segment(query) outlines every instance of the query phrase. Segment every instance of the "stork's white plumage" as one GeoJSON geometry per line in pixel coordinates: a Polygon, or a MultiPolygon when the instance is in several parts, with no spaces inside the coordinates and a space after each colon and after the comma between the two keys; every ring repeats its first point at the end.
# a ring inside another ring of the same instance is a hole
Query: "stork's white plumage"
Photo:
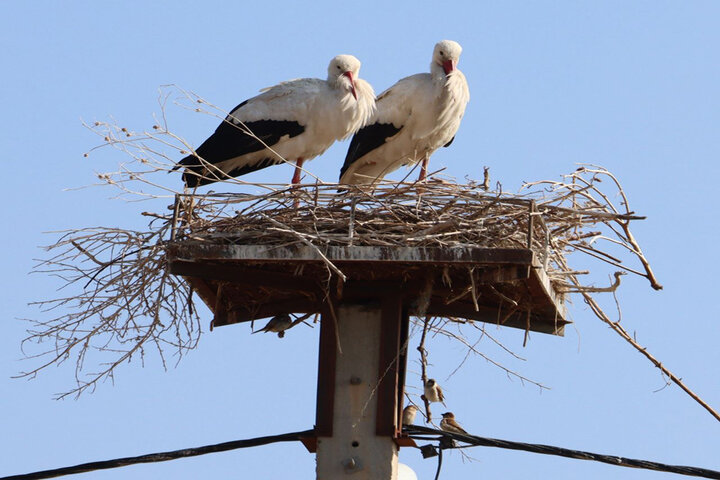
{"type": "Polygon", "coordinates": [[[469,99],[469,91],[466,79],[462,72],[456,68],[462,48],[456,41],[444,40],[435,45],[429,73],[417,74],[402,79],[379,96],[376,103],[377,110],[372,120],[354,135],[340,174],[340,184],[372,184],[403,165],[423,162],[420,177],[424,179],[428,159],[433,152],[442,146],[450,146],[458,129],[469,99]]]}
{"type": "Polygon", "coordinates": [[[183,179],[187,187],[194,187],[241,175],[284,162],[282,158],[297,164],[292,183],[299,183],[302,163],[319,155],[331,146],[334,141],[343,139],[355,132],[369,121],[375,109],[375,96],[371,85],[358,77],[361,64],[353,55],[339,55],[330,61],[327,80],[315,79],[300,79],[284,82],[264,90],[261,94],[243,102],[233,109],[212,135],[190,155],[181,160],[175,168],[185,167],[183,179]]]}

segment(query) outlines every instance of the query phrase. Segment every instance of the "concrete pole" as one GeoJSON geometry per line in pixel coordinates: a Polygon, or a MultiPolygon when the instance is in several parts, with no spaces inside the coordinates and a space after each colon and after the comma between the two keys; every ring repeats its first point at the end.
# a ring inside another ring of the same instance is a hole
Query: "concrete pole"
{"type": "Polygon", "coordinates": [[[382,311],[380,305],[361,306],[357,305],[342,305],[337,310],[338,335],[342,353],[337,353],[335,361],[332,431],[332,436],[327,437],[319,436],[317,440],[317,480],[397,480],[398,470],[398,447],[391,436],[377,436],[376,431],[376,419],[378,404],[377,386],[380,357],[380,344],[382,324],[382,311]]]}

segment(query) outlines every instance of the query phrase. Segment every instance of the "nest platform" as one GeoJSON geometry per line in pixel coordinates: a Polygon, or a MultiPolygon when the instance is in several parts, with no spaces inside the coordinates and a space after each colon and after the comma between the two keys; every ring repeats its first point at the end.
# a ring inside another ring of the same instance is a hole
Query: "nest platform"
{"type": "Polygon", "coordinates": [[[562,254],[551,247],[548,228],[534,200],[488,196],[477,188],[439,183],[418,187],[380,187],[371,192],[358,190],[337,193],[337,186],[306,186],[300,189],[275,191],[265,195],[237,195],[177,196],[175,206],[173,238],[166,251],[170,273],[183,276],[214,314],[212,326],[219,327],[287,313],[306,314],[321,313],[338,302],[373,303],[389,296],[402,298],[403,309],[408,315],[444,317],[461,321],[479,321],[561,336],[567,322],[563,295],[552,286],[553,256],[562,254]]]}

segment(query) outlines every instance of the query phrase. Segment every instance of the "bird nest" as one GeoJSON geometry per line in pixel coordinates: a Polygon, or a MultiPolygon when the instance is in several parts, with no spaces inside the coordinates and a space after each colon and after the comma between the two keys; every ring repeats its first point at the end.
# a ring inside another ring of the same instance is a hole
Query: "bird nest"
{"type": "MultiPolygon", "coordinates": [[[[646,276],[654,287],[659,287],[629,229],[630,221],[644,218],[626,209],[619,211],[598,188],[603,177],[615,178],[604,169],[581,168],[569,176],[571,182],[538,182],[526,185],[522,194],[487,192],[480,183],[457,184],[440,180],[421,184],[381,184],[369,189],[335,185],[319,184],[276,190],[258,195],[240,194],[177,194],[171,230],[172,241],[188,245],[258,245],[281,248],[309,246],[321,252],[327,247],[338,246],[414,247],[452,249],[463,248],[531,249],[559,293],[592,287],[576,284],[570,278],[587,272],[571,268],[568,263],[569,253],[579,252],[624,271],[646,276]],[[603,250],[601,242],[623,247],[640,261],[640,268],[624,264],[623,260],[603,250]]],[[[325,261],[330,273],[343,274],[329,261],[325,261]]]]}
{"type": "MultiPolygon", "coordinates": [[[[420,184],[378,184],[371,189],[323,184],[274,189],[264,186],[266,194],[177,194],[172,213],[143,213],[153,219],[147,231],[133,231],[116,228],[81,229],[69,231],[47,249],[52,253],[35,270],[59,276],[72,293],[62,298],[37,302],[48,311],[60,307],[58,315],[46,320],[32,320],[26,345],[48,343],[52,346],[31,356],[43,359],[40,366],[22,374],[31,377],[46,367],[75,357],[77,387],[63,395],[82,392],[104,378],[111,378],[115,367],[137,356],[143,357],[151,345],[165,364],[165,350],[171,348],[179,357],[196,346],[202,330],[193,299],[193,287],[182,277],[169,271],[179,249],[205,249],[213,247],[262,246],[266,251],[306,249],[316,253],[316,272],[309,276],[320,279],[319,290],[328,292],[334,278],[342,281],[383,276],[382,269],[355,269],[324,254],[330,249],[350,247],[405,248],[451,251],[476,248],[529,250],[560,302],[573,291],[584,295],[617,289],[620,273],[633,273],[647,278],[655,289],[660,287],[630,230],[631,221],[642,219],[631,211],[624,192],[613,175],[600,167],[583,167],[557,181],[544,181],[527,184],[518,195],[488,190],[480,183],[459,184],[433,180],[420,184]],[[590,271],[571,267],[569,260],[575,256],[582,267],[604,265],[617,274],[613,285],[597,287],[580,281],[590,271]],[[83,375],[83,368],[86,361],[103,365],[99,372],[83,375]],[[611,185],[610,192],[602,191],[601,185],[611,185]]],[[[444,302],[465,301],[475,310],[482,309],[482,296],[441,272],[432,293],[444,296],[444,302]],[[448,290],[447,279],[454,280],[453,290],[448,290]]],[[[488,294],[520,305],[524,300],[490,284],[488,294]]],[[[305,278],[308,272],[276,265],[274,273],[305,278]]],[[[266,292],[259,291],[246,298],[256,304],[254,319],[266,292]]],[[[413,313],[423,313],[429,302],[420,300],[413,313]]],[[[463,280],[466,284],[482,283],[481,278],[471,275],[463,280]]],[[[314,303],[324,300],[312,292],[303,298],[314,303]]]]}
{"type": "Polygon", "coordinates": [[[452,248],[457,247],[527,248],[529,240],[533,240],[531,248],[544,257],[561,254],[550,246],[545,220],[568,222],[569,214],[557,212],[565,218],[547,217],[547,207],[540,213],[534,200],[499,194],[490,195],[474,184],[464,185],[442,182],[432,182],[420,185],[383,184],[369,190],[353,187],[338,193],[338,185],[316,185],[280,190],[260,195],[179,195],[178,237],[190,242],[282,246],[312,244],[316,246],[379,246],[452,248]],[[534,216],[540,220],[531,227],[530,220],[534,216]]]}

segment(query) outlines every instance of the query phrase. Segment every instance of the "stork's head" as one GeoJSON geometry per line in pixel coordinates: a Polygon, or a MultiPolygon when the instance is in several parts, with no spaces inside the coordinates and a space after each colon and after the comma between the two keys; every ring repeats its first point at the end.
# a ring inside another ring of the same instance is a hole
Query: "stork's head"
{"type": "Polygon", "coordinates": [[[328,68],[328,81],[332,84],[351,92],[355,99],[357,100],[356,84],[355,83],[358,77],[361,63],[357,58],[351,55],[338,55],[332,59],[328,68]]]}
{"type": "Polygon", "coordinates": [[[444,71],[446,76],[456,69],[462,49],[462,48],[457,42],[450,40],[444,40],[437,43],[434,50],[432,62],[433,65],[439,65],[444,71]]]}

